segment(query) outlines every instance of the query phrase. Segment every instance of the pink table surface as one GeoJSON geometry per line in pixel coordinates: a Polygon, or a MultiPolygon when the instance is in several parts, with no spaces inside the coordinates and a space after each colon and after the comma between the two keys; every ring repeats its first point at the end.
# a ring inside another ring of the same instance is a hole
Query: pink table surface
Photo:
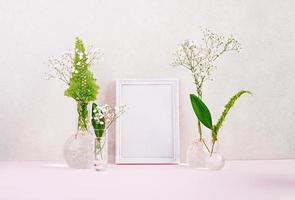
{"type": "Polygon", "coordinates": [[[0,200],[108,200],[180,200],[236,200],[295,200],[295,160],[278,160],[276,161],[227,161],[225,168],[221,171],[195,170],[185,166],[169,165],[110,165],[106,171],[82,170],[69,169],[63,164],[56,164],[48,162],[0,162],[0,200]]]}

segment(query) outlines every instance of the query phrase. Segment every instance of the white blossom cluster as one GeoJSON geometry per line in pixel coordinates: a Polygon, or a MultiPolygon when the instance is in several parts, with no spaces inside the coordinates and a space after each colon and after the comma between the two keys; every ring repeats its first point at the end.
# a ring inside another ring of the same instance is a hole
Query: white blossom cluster
{"type": "Polygon", "coordinates": [[[221,35],[214,33],[207,29],[201,29],[203,34],[203,39],[202,37],[203,45],[197,45],[194,41],[186,40],[180,44],[178,50],[173,54],[174,58],[171,66],[182,66],[190,70],[192,74],[194,80],[194,84],[196,85],[197,92],[200,97],[202,96],[202,87],[205,81],[211,78],[212,71],[216,68],[215,62],[220,56],[226,52],[235,51],[239,52],[241,48],[240,44],[233,36],[226,38],[221,35]]]}
{"type": "Polygon", "coordinates": [[[97,122],[95,123],[99,123],[103,125],[105,122],[105,129],[108,129],[113,122],[118,118],[127,110],[127,106],[126,105],[117,107],[113,107],[107,104],[103,106],[98,106],[97,108],[93,110],[93,113],[95,113],[95,115],[93,119],[97,122]]]}
{"type": "MultiPolygon", "coordinates": [[[[45,73],[45,75],[48,80],[56,78],[69,85],[69,81],[72,73],[78,73],[74,71],[74,63],[73,59],[75,54],[71,52],[67,52],[62,55],[63,56],[57,57],[50,57],[48,60],[48,65],[51,69],[53,71],[49,73],[45,73]]],[[[86,55],[85,55],[81,52],[77,52],[77,49],[75,50],[79,55],[81,58],[85,56],[87,60],[86,59],[86,63],[90,66],[92,66],[96,64],[101,61],[102,61],[103,57],[103,55],[99,49],[92,47],[94,46],[89,46],[86,50],[86,55]]],[[[77,65],[81,64],[82,63],[77,63],[77,65]]]]}
{"type": "Polygon", "coordinates": [[[52,72],[53,73],[47,73],[45,74],[48,80],[56,78],[62,81],[67,84],[69,84],[69,80],[71,75],[73,72],[73,57],[71,52],[66,52],[60,57],[59,58],[55,57],[50,57],[48,60],[48,66],[51,68],[52,72]]]}

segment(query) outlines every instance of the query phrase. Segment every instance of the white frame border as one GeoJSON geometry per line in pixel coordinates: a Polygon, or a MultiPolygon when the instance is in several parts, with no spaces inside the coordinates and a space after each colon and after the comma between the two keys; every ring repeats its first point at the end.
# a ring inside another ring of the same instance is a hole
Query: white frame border
{"type": "Polygon", "coordinates": [[[115,160],[116,164],[179,164],[179,81],[176,79],[120,79],[116,81],[116,105],[118,106],[122,105],[121,101],[122,93],[122,86],[125,85],[163,85],[170,85],[172,89],[173,121],[173,128],[172,126],[174,141],[174,150],[172,159],[168,158],[122,158],[121,151],[121,140],[120,140],[122,132],[121,129],[121,121],[119,117],[116,123],[116,158],[115,160]]]}

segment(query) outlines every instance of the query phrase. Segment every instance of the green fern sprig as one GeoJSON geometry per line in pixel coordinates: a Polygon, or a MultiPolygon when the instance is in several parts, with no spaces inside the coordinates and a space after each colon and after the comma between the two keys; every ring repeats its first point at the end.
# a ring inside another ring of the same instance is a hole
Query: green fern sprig
{"type": "Polygon", "coordinates": [[[246,94],[247,93],[252,95],[253,94],[249,91],[241,90],[233,96],[232,96],[228,102],[225,106],[223,111],[217,123],[213,126],[212,131],[212,140],[215,141],[217,140],[217,135],[220,128],[222,127],[223,123],[224,122],[227,115],[230,110],[234,105],[237,99],[244,94],[246,94]]]}
{"type": "Polygon", "coordinates": [[[74,69],[71,75],[69,82],[69,88],[65,91],[64,95],[70,97],[77,101],[78,123],[78,128],[83,131],[87,131],[88,117],[88,111],[87,107],[89,102],[96,100],[96,97],[99,91],[99,87],[97,84],[92,72],[90,71],[90,67],[83,42],[78,38],[76,38],[75,45],[75,52],[73,60],[73,67],[74,69]]]}
{"type": "Polygon", "coordinates": [[[74,63],[74,70],[70,78],[69,85],[68,89],[65,92],[65,96],[71,97],[77,101],[80,102],[88,103],[90,101],[94,101],[98,92],[99,88],[93,75],[89,68],[91,68],[90,67],[88,63],[84,45],[82,41],[78,38],[76,38],[75,47],[75,54],[73,59],[74,63]]]}

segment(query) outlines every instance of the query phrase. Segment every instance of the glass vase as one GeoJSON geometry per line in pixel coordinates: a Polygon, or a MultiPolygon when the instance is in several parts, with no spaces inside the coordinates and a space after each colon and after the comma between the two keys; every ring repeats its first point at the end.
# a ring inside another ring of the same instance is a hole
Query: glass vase
{"type": "Polygon", "coordinates": [[[196,168],[205,168],[206,166],[206,159],[208,152],[205,145],[204,146],[203,140],[197,139],[190,144],[187,150],[186,156],[187,160],[187,164],[191,167],[196,168]]]}
{"type": "Polygon", "coordinates": [[[77,102],[77,110],[78,114],[77,127],[77,132],[69,137],[64,144],[63,153],[64,160],[65,160],[69,167],[73,168],[82,169],[93,168],[94,154],[94,143],[95,139],[93,134],[89,130],[89,104],[84,102],[77,102]]]}
{"type": "Polygon", "coordinates": [[[66,141],[64,145],[63,151],[63,155],[64,159],[70,168],[83,169],[93,168],[94,154],[94,139],[93,135],[86,131],[82,132],[83,131],[78,131],[77,133],[70,136],[66,141]]]}
{"type": "Polygon", "coordinates": [[[225,161],[223,157],[220,153],[219,146],[219,142],[217,141],[215,141],[215,144],[213,146],[212,153],[208,154],[206,157],[206,167],[211,170],[220,170],[224,167],[225,163],[225,161]]]}
{"type": "Polygon", "coordinates": [[[108,137],[107,130],[101,130],[101,133],[103,134],[94,134],[96,135],[95,139],[94,160],[94,167],[97,171],[104,170],[107,168],[108,160],[108,137]]]}

